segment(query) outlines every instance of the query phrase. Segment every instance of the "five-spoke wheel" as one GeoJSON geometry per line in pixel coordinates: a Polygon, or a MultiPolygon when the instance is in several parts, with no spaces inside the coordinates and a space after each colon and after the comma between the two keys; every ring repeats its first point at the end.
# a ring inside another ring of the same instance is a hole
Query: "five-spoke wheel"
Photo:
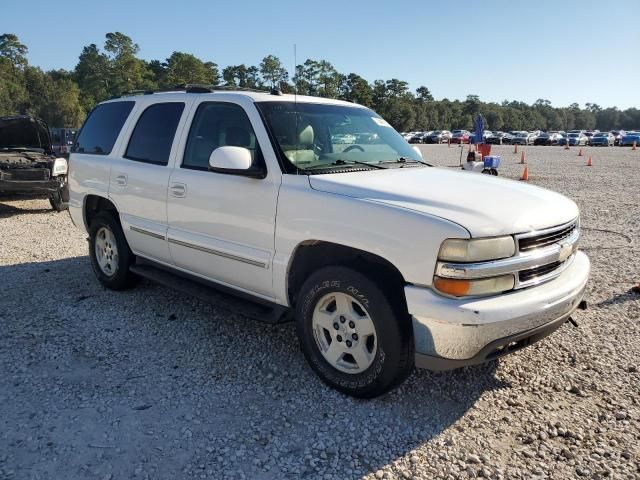
{"type": "Polygon", "coordinates": [[[389,280],[381,290],[381,283],[355,270],[340,266],[327,266],[311,274],[302,285],[296,301],[296,314],[297,330],[303,352],[312,369],[330,386],[350,395],[367,398],[379,395],[391,389],[405,379],[413,365],[414,356],[411,321],[406,310],[401,283],[389,280]]]}
{"type": "Polygon", "coordinates": [[[313,313],[312,320],[315,341],[320,351],[329,364],[338,370],[347,373],[359,373],[369,368],[375,357],[377,346],[377,341],[375,325],[365,307],[349,294],[338,292],[333,292],[326,295],[317,303],[313,313]]]}
{"type": "Polygon", "coordinates": [[[114,275],[116,272],[118,264],[118,250],[115,237],[113,233],[107,226],[100,228],[97,232],[94,246],[97,262],[100,268],[105,275],[110,276],[114,275]]]}

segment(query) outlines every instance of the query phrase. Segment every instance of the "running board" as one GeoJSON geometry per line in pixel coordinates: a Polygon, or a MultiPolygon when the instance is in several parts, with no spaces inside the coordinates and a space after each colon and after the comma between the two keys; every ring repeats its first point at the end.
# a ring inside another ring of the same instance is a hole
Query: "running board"
{"type": "Polygon", "coordinates": [[[169,288],[228,310],[232,313],[240,314],[265,323],[275,324],[287,322],[291,320],[289,308],[260,299],[255,299],[249,295],[184,273],[162,268],[153,263],[138,258],[136,263],[130,267],[130,271],[140,276],[169,288]]]}

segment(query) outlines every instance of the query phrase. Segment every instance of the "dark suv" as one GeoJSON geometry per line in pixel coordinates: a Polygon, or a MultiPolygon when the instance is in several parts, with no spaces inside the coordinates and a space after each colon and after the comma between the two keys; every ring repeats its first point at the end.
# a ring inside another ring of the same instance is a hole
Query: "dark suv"
{"type": "Polygon", "coordinates": [[[0,118],[0,194],[25,194],[48,195],[53,210],[60,211],[68,209],[68,199],[67,176],[68,165],[66,159],[56,157],[53,153],[49,129],[43,121],[27,116],[9,116],[0,118]]]}

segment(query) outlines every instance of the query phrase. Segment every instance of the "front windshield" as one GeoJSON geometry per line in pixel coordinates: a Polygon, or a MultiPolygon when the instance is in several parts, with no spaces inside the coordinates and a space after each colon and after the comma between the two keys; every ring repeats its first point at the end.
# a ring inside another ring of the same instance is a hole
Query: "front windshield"
{"type": "Polygon", "coordinates": [[[571,133],[567,136],[574,138],[579,136],[579,134],[575,133],[571,133]]]}
{"type": "Polygon", "coordinates": [[[346,164],[363,162],[373,165],[383,162],[396,161],[400,159],[420,161],[420,155],[388,123],[371,110],[362,107],[341,105],[285,102],[256,102],[257,106],[262,113],[285,158],[300,170],[342,167],[346,164]]]}

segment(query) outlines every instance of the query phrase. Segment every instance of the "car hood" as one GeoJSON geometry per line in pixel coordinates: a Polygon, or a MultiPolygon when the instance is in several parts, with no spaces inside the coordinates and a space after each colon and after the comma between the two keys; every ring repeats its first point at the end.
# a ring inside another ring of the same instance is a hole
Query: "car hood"
{"type": "Polygon", "coordinates": [[[442,168],[426,168],[411,167],[369,171],[315,175],[308,176],[312,188],[320,191],[392,205],[447,219],[466,228],[473,237],[494,236],[521,233],[563,224],[576,218],[579,212],[575,202],[555,192],[516,181],[497,178],[493,176],[442,168]]]}
{"type": "Polygon", "coordinates": [[[51,140],[48,127],[43,121],[27,116],[9,116],[7,117],[0,117],[0,149],[13,148],[39,149],[49,153],[52,149],[51,140]]]}

